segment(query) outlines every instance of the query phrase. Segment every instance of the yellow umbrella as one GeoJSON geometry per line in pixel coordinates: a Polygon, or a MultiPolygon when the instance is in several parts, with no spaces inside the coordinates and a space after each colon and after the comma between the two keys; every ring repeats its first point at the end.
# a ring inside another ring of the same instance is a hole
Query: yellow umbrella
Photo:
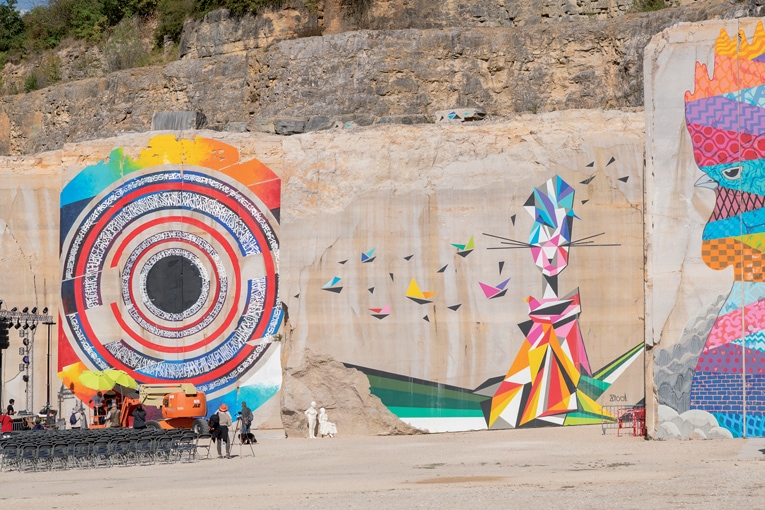
{"type": "Polygon", "coordinates": [[[115,369],[104,370],[104,373],[117,384],[126,388],[135,389],[138,387],[136,380],[124,371],[115,369]]]}
{"type": "Polygon", "coordinates": [[[96,390],[107,390],[111,389],[116,385],[115,381],[102,371],[93,371],[89,370],[81,373],[78,378],[80,383],[89,388],[96,390]]]}

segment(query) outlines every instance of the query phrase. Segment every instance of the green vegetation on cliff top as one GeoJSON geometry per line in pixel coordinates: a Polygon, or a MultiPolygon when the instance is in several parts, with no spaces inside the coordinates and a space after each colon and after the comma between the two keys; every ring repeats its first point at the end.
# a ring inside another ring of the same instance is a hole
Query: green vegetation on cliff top
{"type": "Polygon", "coordinates": [[[153,36],[157,46],[162,46],[166,37],[178,43],[184,22],[187,17],[200,17],[213,9],[228,8],[234,16],[240,17],[248,13],[255,13],[262,8],[280,6],[285,0],[47,0],[47,4],[38,6],[27,12],[19,13],[16,0],[5,0],[0,6],[0,52],[3,62],[9,56],[20,56],[57,47],[64,39],[73,38],[84,40],[90,43],[100,43],[108,38],[121,21],[131,19],[136,16],[144,18],[156,17],[158,24],[153,36]]]}

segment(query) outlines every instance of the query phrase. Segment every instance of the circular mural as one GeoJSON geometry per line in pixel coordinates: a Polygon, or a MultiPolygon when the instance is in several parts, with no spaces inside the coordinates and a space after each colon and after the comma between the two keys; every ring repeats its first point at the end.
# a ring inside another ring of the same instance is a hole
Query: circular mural
{"type": "Polygon", "coordinates": [[[282,319],[278,288],[278,239],[274,227],[278,222],[279,179],[259,161],[239,162],[235,149],[216,141],[197,138],[193,142],[157,136],[136,161],[115,152],[108,160],[83,170],[62,191],[62,340],[78,360],[95,369],[115,368],[124,370],[141,383],[190,382],[206,393],[218,394],[245,375],[258,361],[270,344],[254,341],[275,334],[282,319]],[[157,158],[157,148],[165,146],[164,158],[157,158]]]}

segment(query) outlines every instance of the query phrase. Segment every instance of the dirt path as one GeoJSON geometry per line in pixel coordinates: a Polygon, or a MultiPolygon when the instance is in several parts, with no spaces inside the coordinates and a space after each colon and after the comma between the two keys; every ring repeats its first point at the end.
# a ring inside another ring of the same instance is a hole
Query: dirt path
{"type": "Polygon", "coordinates": [[[390,437],[337,437],[333,439],[280,439],[277,432],[260,432],[254,458],[245,445],[242,456],[229,460],[215,458],[194,463],[32,473],[0,472],[0,504],[4,508],[74,509],[89,506],[113,508],[145,508],[180,509],[215,508],[333,509],[340,508],[486,508],[500,504],[508,508],[759,508],[765,504],[765,439],[661,442],[616,436],[613,430],[603,437],[598,426],[541,429],[390,437]]]}

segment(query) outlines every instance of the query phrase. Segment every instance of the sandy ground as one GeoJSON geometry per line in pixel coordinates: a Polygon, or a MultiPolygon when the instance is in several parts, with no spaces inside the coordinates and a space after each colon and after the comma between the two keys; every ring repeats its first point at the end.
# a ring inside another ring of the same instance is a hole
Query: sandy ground
{"type": "Polygon", "coordinates": [[[143,509],[254,508],[275,509],[418,508],[590,508],[658,509],[669,508],[765,508],[765,439],[661,442],[616,435],[612,429],[602,436],[600,427],[556,428],[391,437],[337,437],[333,439],[283,439],[279,431],[258,431],[253,456],[248,446],[234,447],[235,458],[203,460],[193,463],[31,473],[0,472],[0,508],[46,509],[117,508],[143,509]]]}

